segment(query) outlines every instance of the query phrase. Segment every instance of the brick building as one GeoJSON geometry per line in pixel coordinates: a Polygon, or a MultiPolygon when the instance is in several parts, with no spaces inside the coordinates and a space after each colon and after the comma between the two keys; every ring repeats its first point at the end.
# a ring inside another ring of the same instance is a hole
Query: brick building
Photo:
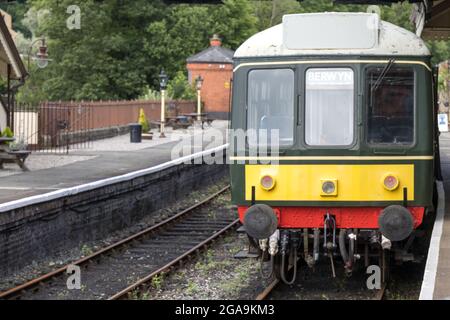
{"type": "Polygon", "coordinates": [[[230,90],[233,67],[233,61],[232,59],[235,51],[222,47],[221,39],[215,34],[210,41],[210,47],[203,51],[188,58],[187,63],[189,82],[192,83],[200,75],[204,80],[201,92],[201,97],[204,104],[204,111],[207,112],[209,117],[217,119],[228,119],[231,92],[230,90]]]}

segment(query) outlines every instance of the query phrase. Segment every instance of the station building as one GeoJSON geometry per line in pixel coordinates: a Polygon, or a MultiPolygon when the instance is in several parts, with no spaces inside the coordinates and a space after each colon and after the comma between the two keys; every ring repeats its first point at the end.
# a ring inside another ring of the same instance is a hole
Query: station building
{"type": "Polygon", "coordinates": [[[231,86],[233,67],[233,59],[234,51],[223,47],[221,40],[218,35],[214,35],[210,40],[210,47],[192,56],[187,59],[188,78],[190,83],[195,83],[195,79],[200,75],[204,80],[201,92],[201,99],[204,104],[204,112],[208,113],[208,118],[219,119],[228,119],[228,115],[230,108],[231,86]]]}
{"type": "Polygon", "coordinates": [[[13,115],[15,96],[17,90],[24,82],[27,76],[27,72],[14,42],[14,38],[16,34],[12,28],[12,17],[0,9],[0,76],[6,85],[6,88],[0,92],[0,130],[3,130],[6,126],[10,126],[14,122],[13,115]]]}

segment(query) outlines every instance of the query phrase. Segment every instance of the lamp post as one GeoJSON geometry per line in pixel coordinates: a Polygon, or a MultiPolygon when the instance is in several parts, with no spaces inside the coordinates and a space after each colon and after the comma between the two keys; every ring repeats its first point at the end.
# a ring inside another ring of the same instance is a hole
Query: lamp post
{"type": "Polygon", "coordinates": [[[37,39],[31,43],[28,53],[28,71],[30,71],[30,59],[35,60],[39,68],[44,68],[48,66],[48,62],[52,60],[48,58],[48,48],[46,44],[45,38],[39,38],[37,39]],[[35,56],[31,57],[33,46],[40,41],[39,51],[38,51],[35,56]]]}
{"type": "Polygon", "coordinates": [[[168,77],[165,72],[163,68],[159,76],[160,81],[161,99],[161,119],[160,134],[160,138],[165,138],[164,130],[165,122],[165,93],[167,86],[168,81],[168,77]]]}
{"type": "Polygon", "coordinates": [[[195,82],[196,80],[197,98],[197,120],[200,121],[201,121],[201,90],[204,79],[199,75],[196,79],[195,82]]]}

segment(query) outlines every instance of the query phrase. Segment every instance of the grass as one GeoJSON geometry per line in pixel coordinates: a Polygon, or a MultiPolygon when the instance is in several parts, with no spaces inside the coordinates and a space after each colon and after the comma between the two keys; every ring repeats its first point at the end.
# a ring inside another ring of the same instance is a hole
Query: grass
{"type": "Polygon", "coordinates": [[[151,281],[151,286],[157,290],[160,290],[162,287],[164,278],[163,280],[164,275],[157,275],[153,277],[151,281]]]}
{"type": "Polygon", "coordinates": [[[91,248],[87,245],[83,245],[81,249],[81,252],[83,256],[88,256],[92,254],[93,252],[92,248],[91,248]]]}
{"type": "Polygon", "coordinates": [[[225,282],[220,285],[220,287],[224,292],[228,296],[237,296],[242,288],[245,288],[248,284],[250,280],[250,275],[252,268],[253,261],[248,260],[240,264],[234,269],[234,273],[231,279],[224,279],[225,282]]]}
{"type": "Polygon", "coordinates": [[[187,294],[191,295],[195,294],[199,292],[199,288],[198,284],[194,282],[191,280],[189,280],[187,285],[186,292],[187,294]]]}

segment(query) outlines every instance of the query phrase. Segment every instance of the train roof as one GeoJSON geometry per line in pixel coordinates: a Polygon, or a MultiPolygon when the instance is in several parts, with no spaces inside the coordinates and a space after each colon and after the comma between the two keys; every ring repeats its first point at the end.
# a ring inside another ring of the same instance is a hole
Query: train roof
{"type": "Polygon", "coordinates": [[[253,35],[236,50],[234,58],[286,56],[321,55],[405,56],[427,56],[431,55],[424,41],[417,35],[405,29],[388,22],[380,21],[378,14],[366,13],[357,13],[328,12],[324,13],[317,13],[285,15],[282,23],[253,35]]]}

